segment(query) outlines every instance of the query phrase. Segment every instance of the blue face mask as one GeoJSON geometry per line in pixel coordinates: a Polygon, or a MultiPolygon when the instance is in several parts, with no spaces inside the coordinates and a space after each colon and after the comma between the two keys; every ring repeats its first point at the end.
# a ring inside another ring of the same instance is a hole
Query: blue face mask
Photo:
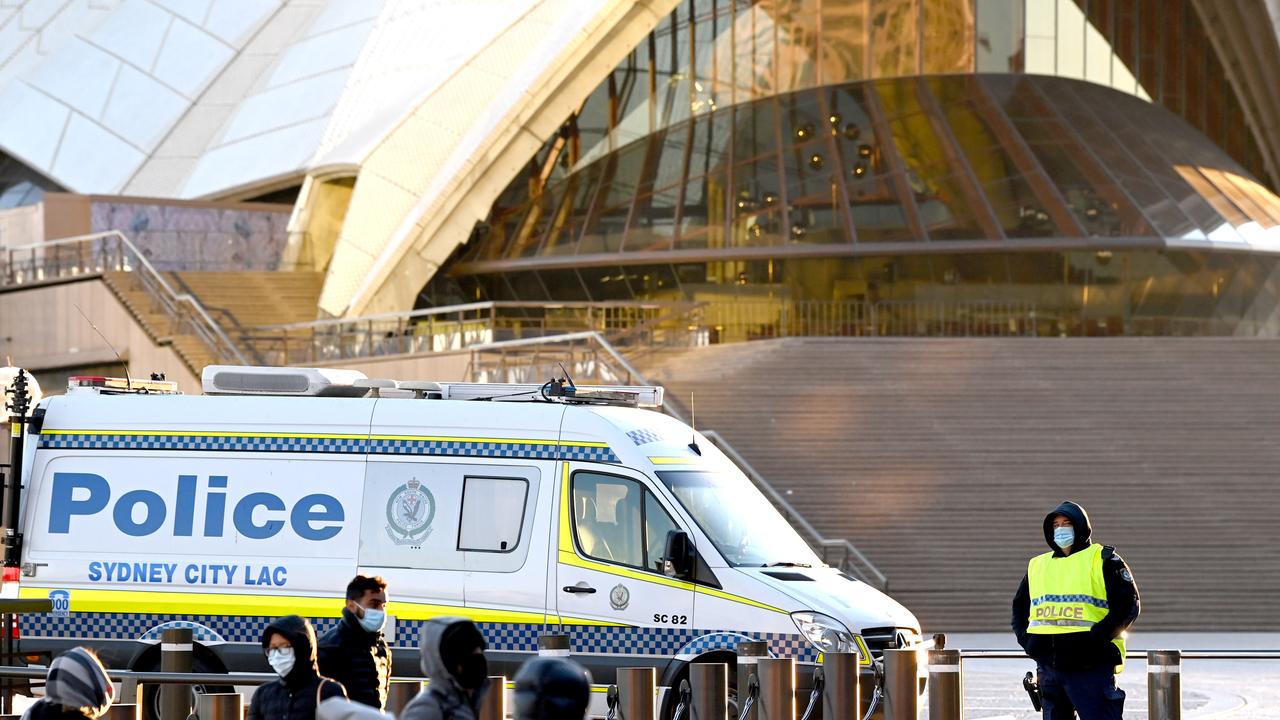
{"type": "Polygon", "coordinates": [[[1075,532],[1073,527],[1060,527],[1054,529],[1053,534],[1054,543],[1064,550],[1074,544],[1075,538],[1075,532]]]}
{"type": "Polygon", "coordinates": [[[370,633],[380,631],[384,628],[386,618],[385,611],[367,608],[364,611],[364,615],[359,621],[363,630],[370,633]]]}

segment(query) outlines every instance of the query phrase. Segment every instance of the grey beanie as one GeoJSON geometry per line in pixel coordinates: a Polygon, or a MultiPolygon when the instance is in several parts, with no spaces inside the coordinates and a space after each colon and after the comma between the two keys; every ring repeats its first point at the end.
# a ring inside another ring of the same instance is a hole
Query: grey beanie
{"type": "Polygon", "coordinates": [[[105,714],[111,704],[113,687],[107,673],[95,654],[81,647],[76,647],[58,656],[51,664],[46,678],[45,697],[49,702],[69,708],[77,709],[91,717],[97,718],[105,714]]]}

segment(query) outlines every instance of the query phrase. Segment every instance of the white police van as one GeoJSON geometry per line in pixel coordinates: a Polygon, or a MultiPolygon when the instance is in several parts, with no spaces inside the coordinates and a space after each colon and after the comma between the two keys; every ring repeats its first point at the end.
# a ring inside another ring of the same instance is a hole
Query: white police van
{"type": "Polygon", "coordinates": [[[866,657],[889,645],[921,641],[915,616],[887,596],[822,562],[743,474],[711,443],[679,421],[657,412],[663,389],[408,382],[379,381],[345,370],[211,366],[203,371],[204,396],[186,396],[101,378],[74,378],[66,396],[43,399],[28,426],[24,462],[22,578],[3,587],[8,596],[55,599],[55,612],[22,617],[20,650],[33,658],[77,644],[91,644],[114,668],[158,669],[160,632],[169,627],[193,628],[198,671],[267,670],[258,639],[269,619],[292,612],[311,617],[321,633],[336,623],[346,582],[358,572],[388,579],[397,674],[416,674],[418,629],[429,618],[448,614],[472,617],[487,635],[493,667],[508,674],[535,651],[540,632],[569,634],[574,658],[591,668],[597,683],[612,683],[616,667],[653,665],[663,686],[676,684],[690,661],[731,661],[737,641],[766,640],[771,653],[813,663],[823,651],[858,649],[866,657]]]}

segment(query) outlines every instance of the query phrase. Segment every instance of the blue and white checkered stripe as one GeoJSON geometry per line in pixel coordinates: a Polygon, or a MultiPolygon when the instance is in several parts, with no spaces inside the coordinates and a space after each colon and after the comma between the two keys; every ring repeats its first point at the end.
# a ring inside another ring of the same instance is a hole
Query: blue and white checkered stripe
{"type": "Polygon", "coordinates": [[[1108,601],[1105,599],[1082,594],[1072,594],[1068,595],[1048,594],[1031,599],[1031,606],[1037,606],[1047,602],[1064,603],[1081,603],[1091,605],[1103,609],[1109,609],[1108,601]]]}
{"type": "Polygon", "coordinates": [[[538,442],[500,442],[479,440],[385,439],[226,435],[222,436],[187,435],[66,433],[41,435],[39,447],[53,449],[223,451],[246,452],[296,452],[342,454],[379,454],[570,460],[619,464],[619,459],[609,447],[538,442]]]}
{"type": "Polygon", "coordinates": [[[626,433],[629,438],[638,446],[660,441],[664,438],[658,432],[647,429],[637,429],[626,433]]]}
{"type": "MultiPolygon", "coordinates": [[[[772,655],[806,661],[815,661],[818,653],[798,634],[768,633],[752,636],[726,630],[671,628],[572,625],[555,626],[527,623],[477,623],[491,650],[503,652],[536,652],[539,633],[552,630],[568,633],[573,653],[668,657],[696,655],[714,650],[732,650],[737,642],[755,639],[767,641],[772,655]]],[[[98,613],[73,613],[61,618],[50,614],[30,614],[22,616],[21,629],[23,638],[74,638],[87,640],[132,640],[155,641],[164,627],[192,627],[199,642],[259,643],[264,628],[275,618],[264,616],[171,616],[150,614],[98,613]]],[[[424,620],[399,620],[397,624],[397,646],[417,647],[424,620]]],[[[339,622],[339,618],[310,618],[317,635],[323,635],[339,622]]]]}

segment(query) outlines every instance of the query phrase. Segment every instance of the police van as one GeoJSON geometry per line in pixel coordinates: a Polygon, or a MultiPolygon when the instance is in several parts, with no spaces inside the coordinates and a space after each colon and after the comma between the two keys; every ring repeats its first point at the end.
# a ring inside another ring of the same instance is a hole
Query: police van
{"type": "Polygon", "coordinates": [[[676,685],[694,661],[732,662],[736,642],[763,639],[771,654],[813,663],[823,652],[858,650],[867,663],[885,647],[918,645],[921,630],[914,615],[886,595],[823,562],[733,463],[692,428],[660,412],[662,387],[574,388],[571,383],[520,385],[371,380],[350,370],[209,366],[202,375],[204,396],[183,396],[158,383],[74,377],[66,395],[41,400],[26,428],[23,468],[21,578],[6,577],[5,595],[54,600],[54,612],[22,617],[20,651],[34,662],[75,644],[95,646],[112,668],[158,669],[161,632],[172,627],[193,629],[197,671],[268,670],[258,640],[270,619],[290,612],[310,617],[321,634],[338,622],[346,582],[357,573],[383,576],[389,584],[388,628],[398,675],[416,674],[418,630],[431,617],[459,614],[476,620],[488,640],[491,667],[508,675],[537,650],[540,633],[567,633],[574,658],[590,668],[597,683],[611,683],[618,667],[654,666],[661,685],[676,685]]]}

